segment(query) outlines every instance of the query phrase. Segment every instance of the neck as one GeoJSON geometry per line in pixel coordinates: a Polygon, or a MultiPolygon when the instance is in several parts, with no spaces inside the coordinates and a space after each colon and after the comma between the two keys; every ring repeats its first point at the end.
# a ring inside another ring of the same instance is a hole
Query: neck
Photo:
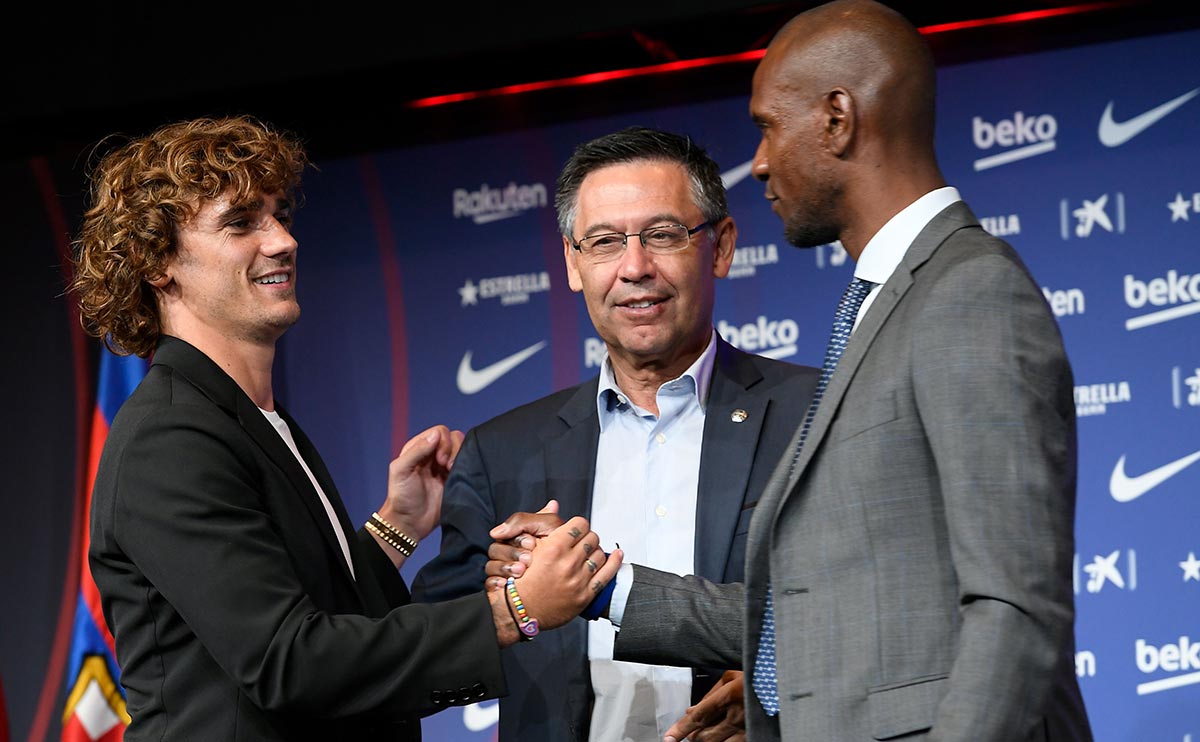
{"type": "Polygon", "coordinates": [[[873,177],[862,181],[852,191],[858,197],[852,202],[847,204],[849,216],[839,236],[842,245],[853,260],[857,261],[869,240],[895,215],[927,193],[947,185],[935,162],[930,158],[919,158],[914,156],[912,161],[895,164],[886,162],[872,169],[873,177]]]}
{"type": "Polygon", "coordinates": [[[232,378],[247,396],[259,407],[266,410],[274,410],[272,383],[272,371],[275,349],[275,341],[255,342],[226,336],[210,330],[193,328],[189,331],[184,329],[166,327],[166,333],[187,341],[207,356],[232,378]]]}
{"type": "Polygon", "coordinates": [[[662,385],[681,376],[703,353],[703,346],[699,352],[676,360],[668,364],[641,363],[609,354],[616,383],[620,389],[635,405],[658,416],[657,393],[662,385]]]}

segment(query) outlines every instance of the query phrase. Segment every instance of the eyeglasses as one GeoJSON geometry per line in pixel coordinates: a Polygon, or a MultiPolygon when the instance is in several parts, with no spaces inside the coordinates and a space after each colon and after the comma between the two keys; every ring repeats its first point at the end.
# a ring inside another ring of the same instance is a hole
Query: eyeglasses
{"type": "Polygon", "coordinates": [[[660,255],[673,253],[686,249],[690,243],[690,236],[710,225],[707,221],[691,229],[681,224],[666,224],[649,227],[637,233],[604,233],[591,235],[571,244],[574,248],[586,257],[595,261],[602,261],[614,258],[623,252],[630,237],[637,236],[645,250],[651,254],[660,255]]]}

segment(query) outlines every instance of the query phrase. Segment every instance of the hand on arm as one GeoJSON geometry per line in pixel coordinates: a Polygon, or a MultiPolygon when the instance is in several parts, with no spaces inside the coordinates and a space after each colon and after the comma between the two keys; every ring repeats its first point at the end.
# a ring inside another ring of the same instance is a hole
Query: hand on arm
{"type": "Polygon", "coordinates": [[[744,698],[744,674],[740,671],[730,670],[725,672],[717,683],[696,705],[689,707],[683,718],[677,721],[665,734],[663,742],[677,742],[686,739],[690,742],[744,742],[746,738],[744,698]]]}
{"type": "MultiPolygon", "coordinates": [[[[398,530],[417,541],[426,537],[437,525],[440,514],[443,490],[447,476],[462,443],[465,434],[438,424],[426,430],[409,440],[389,466],[387,498],[377,512],[381,518],[398,530]]],[[[372,532],[376,540],[398,569],[407,557],[372,532]]]]}

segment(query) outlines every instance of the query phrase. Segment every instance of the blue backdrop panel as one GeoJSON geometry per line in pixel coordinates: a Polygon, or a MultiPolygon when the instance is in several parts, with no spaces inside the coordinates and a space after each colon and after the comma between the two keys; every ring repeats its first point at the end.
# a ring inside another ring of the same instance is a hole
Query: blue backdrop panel
{"type": "MultiPolygon", "coordinates": [[[[1008,239],[1025,259],[1058,318],[1074,368],[1079,419],[1079,473],[1076,575],[1078,671],[1098,740],[1183,740],[1200,734],[1200,317],[1200,154],[1195,145],[1200,119],[1199,35],[1193,31],[948,67],[939,72],[938,147],[945,173],[991,231],[1008,239]]],[[[717,286],[717,330],[741,348],[819,366],[834,306],[853,266],[837,245],[802,251],[790,247],[747,167],[758,141],[745,96],[322,163],[306,182],[307,203],[298,221],[303,319],[285,340],[279,369],[288,406],[319,445],[355,520],[363,520],[383,497],[387,462],[409,435],[440,421],[461,429],[594,374],[599,347],[581,299],[568,289],[553,208],[554,178],[576,143],[626,125],[643,124],[691,134],[715,156],[730,183],[729,198],[740,232],[733,274],[717,286]]],[[[424,721],[430,740],[486,740],[494,737],[494,702],[479,708],[449,710],[424,721]]],[[[408,576],[436,550],[436,533],[404,568],[408,576]]]]}

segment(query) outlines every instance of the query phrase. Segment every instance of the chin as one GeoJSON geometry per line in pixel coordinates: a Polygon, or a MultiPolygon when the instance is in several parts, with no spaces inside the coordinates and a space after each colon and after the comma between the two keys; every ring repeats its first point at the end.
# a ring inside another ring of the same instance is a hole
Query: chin
{"type": "Polygon", "coordinates": [[[828,244],[838,240],[838,235],[835,230],[816,228],[806,224],[786,224],[784,232],[785,236],[789,243],[798,248],[806,249],[828,244]]]}

